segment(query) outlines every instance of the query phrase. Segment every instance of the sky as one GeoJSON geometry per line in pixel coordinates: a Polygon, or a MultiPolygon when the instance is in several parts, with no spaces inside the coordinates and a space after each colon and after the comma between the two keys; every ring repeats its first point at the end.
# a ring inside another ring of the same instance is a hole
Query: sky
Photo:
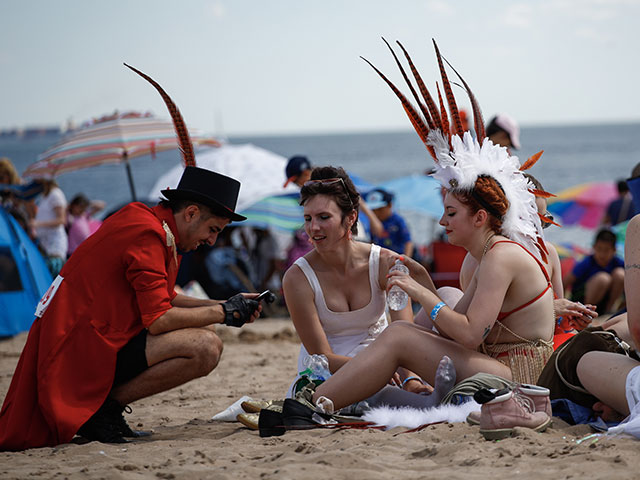
{"type": "MultiPolygon", "coordinates": [[[[118,110],[149,111],[168,119],[167,109],[155,89],[122,65],[126,61],[157,80],[178,105],[188,125],[218,135],[256,135],[337,132],[356,132],[411,129],[397,98],[360,56],[368,58],[405,92],[409,93],[381,36],[392,42],[398,40],[407,48],[429,88],[434,90],[438,74],[431,38],[471,87],[487,119],[497,112],[508,112],[524,126],[628,122],[640,121],[638,93],[640,37],[640,0],[455,0],[183,0],[111,0],[107,2],[80,0],[0,0],[0,128],[77,123],[118,110]]],[[[466,96],[457,89],[456,96],[463,105],[466,96]]]]}

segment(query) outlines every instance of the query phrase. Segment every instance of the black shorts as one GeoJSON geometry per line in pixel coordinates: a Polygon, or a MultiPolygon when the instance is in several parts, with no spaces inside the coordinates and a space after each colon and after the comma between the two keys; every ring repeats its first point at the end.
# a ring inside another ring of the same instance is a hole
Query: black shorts
{"type": "Polygon", "coordinates": [[[117,357],[115,376],[113,386],[117,386],[125,383],[139,375],[148,368],[148,365],[145,352],[148,331],[144,328],[139,334],[134,337],[118,352],[117,357]]]}

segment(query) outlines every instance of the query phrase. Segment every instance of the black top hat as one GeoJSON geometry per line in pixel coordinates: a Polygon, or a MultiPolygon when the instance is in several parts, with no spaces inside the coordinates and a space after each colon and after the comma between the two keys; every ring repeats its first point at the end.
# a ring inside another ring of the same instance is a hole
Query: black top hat
{"type": "Polygon", "coordinates": [[[183,199],[190,200],[203,204],[210,208],[214,214],[235,221],[243,221],[247,218],[234,212],[241,183],[230,177],[201,168],[187,165],[176,189],[165,189],[160,192],[169,200],[179,200],[183,199]]]}

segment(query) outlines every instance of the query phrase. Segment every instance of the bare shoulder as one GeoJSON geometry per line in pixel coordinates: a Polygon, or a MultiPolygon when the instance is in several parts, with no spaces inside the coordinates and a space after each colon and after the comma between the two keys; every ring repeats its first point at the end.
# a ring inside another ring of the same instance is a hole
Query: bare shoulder
{"type": "Polygon", "coordinates": [[[294,263],[285,273],[283,277],[283,288],[285,295],[289,292],[299,294],[305,291],[311,292],[311,288],[305,275],[301,268],[294,263]]]}

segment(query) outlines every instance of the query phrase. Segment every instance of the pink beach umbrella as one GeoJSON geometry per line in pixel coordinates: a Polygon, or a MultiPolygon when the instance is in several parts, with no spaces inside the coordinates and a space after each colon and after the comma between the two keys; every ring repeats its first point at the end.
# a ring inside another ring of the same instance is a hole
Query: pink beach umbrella
{"type": "Polygon", "coordinates": [[[550,198],[548,202],[548,211],[565,226],[578,225],[588,229],[593,229],[600,225],[605,213],[607,207],[611,201],[617,198],[618,193],[614,182],[594,182],[577,185],[562,191],[555,197],[550,198]]]}

